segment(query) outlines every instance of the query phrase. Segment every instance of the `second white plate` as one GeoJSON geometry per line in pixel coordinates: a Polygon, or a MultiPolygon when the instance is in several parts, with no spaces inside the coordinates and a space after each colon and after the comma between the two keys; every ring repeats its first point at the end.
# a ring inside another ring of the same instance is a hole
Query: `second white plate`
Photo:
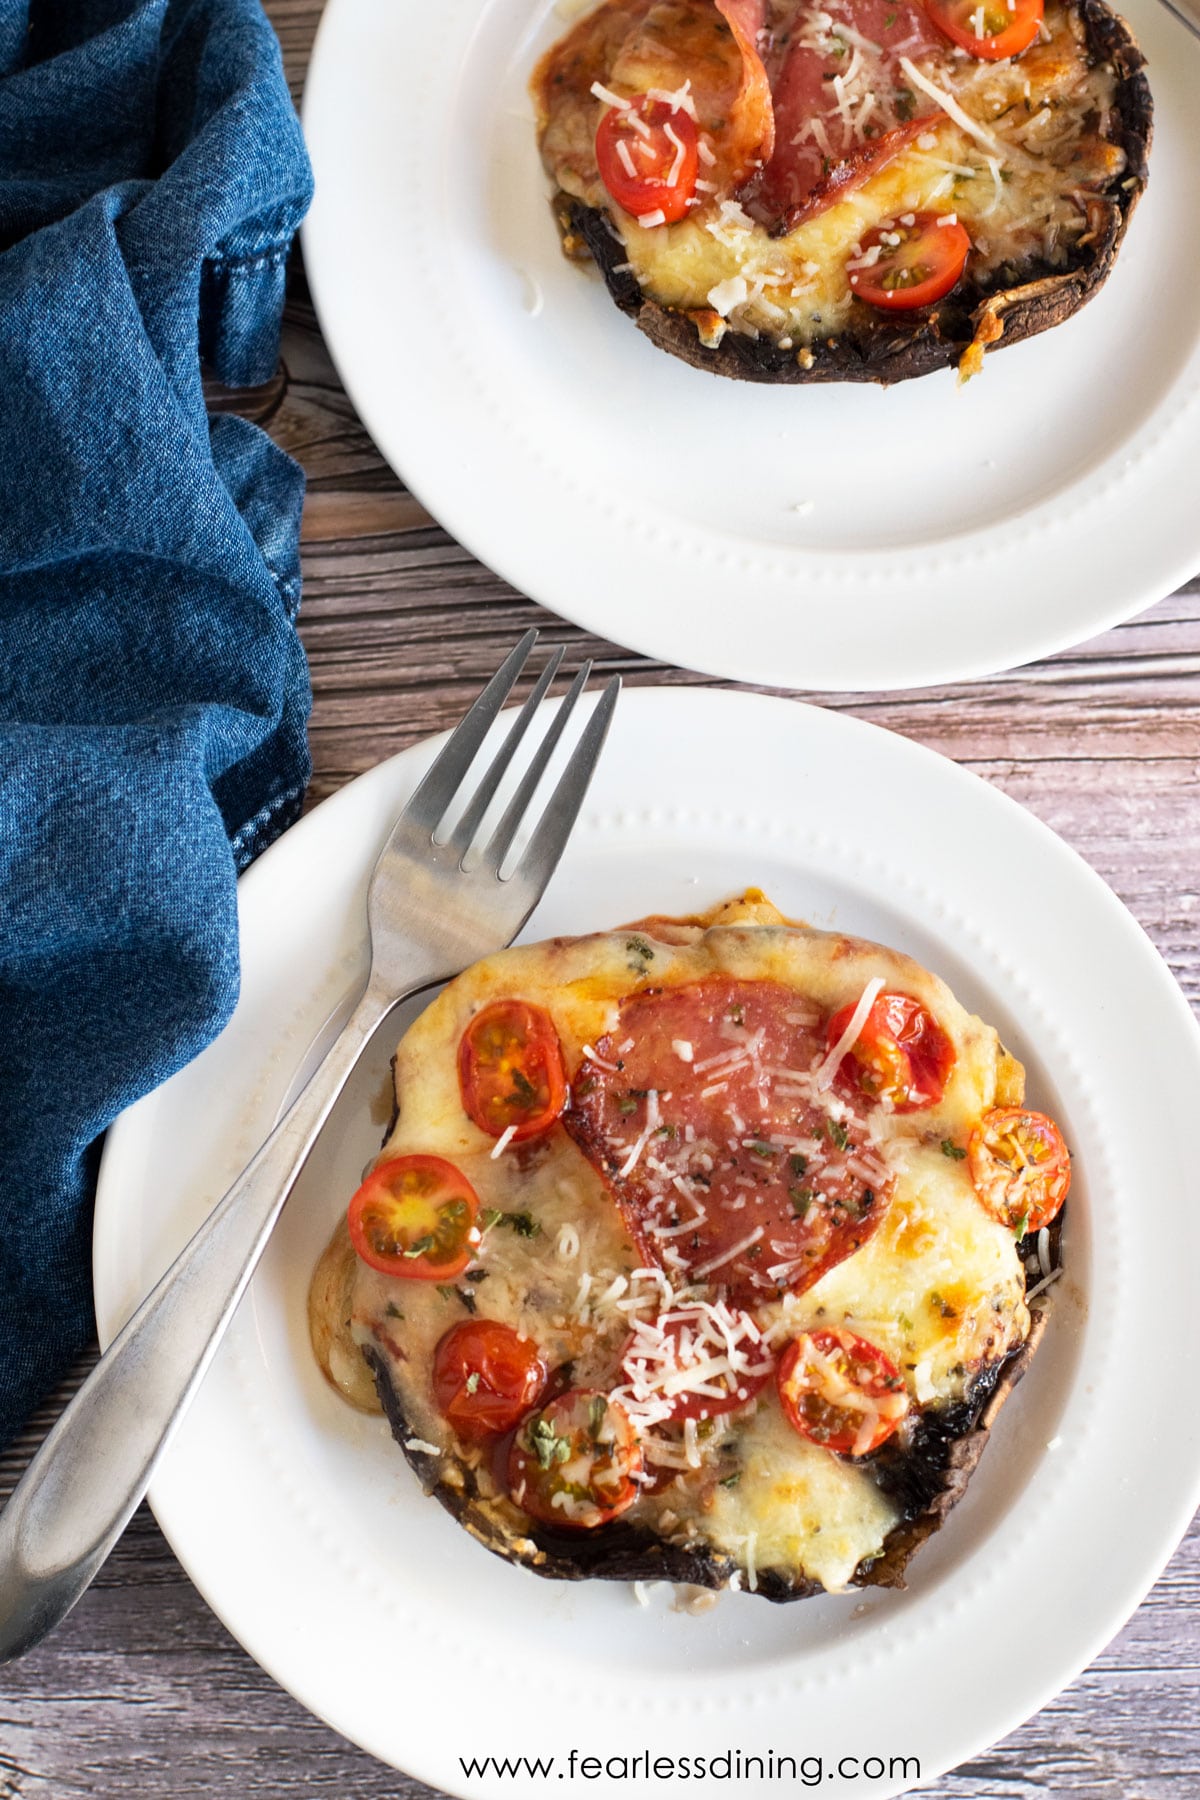
{"type": "Polygon", "coordinates": [[[715,674],[764,684],[826,690],[920,686],[1007,668],[1081,640],[1165,595],[1200,567],[1200,519],[1187,472],[1200,463],[1200,293],[1187,221],[1200,216],[1200,48],[1156,0],[1131,0],[1127,10],[1147,53],[1157,115],[1150,184],[1109,282],[1079,315],[1038,338],[1003,351],[963,390],[949,371],[884,390],[856,385],[778,389],[712,378],[660,353],[615,309],[598,281],[562,258],[537,153],[527,81],[539,51],[566,27],[548,0],[329,0],[309,70],[303,115],[318,187],[305,232],[305,260],[323,330],[347,390],[383,453],[443,525],[481,559],[545,606],[632,649],[715,674]]]}
{"type": "MultiPolygon", "coordinates": [[[[588,931],[656,911],[687,912],[757,882],[789,913],[892,943],[937,970],[1029,1066],[1031,1099],[1061,1119],[1077,1161],[1065,1260],[1048,1339],[1004,1414],[965,1501],[913,1564],[907,1593],[874,1591],[775,1608],[752,1595],[727,1595],[703,1618],[638,1607],[622,1585],[549,1583],[489,1556],[424,1495],[381,1422],[352,1413],[322,1380],[308,1346],[305,1300],[312,1267],[387,1120],[387,1059],[400,1026],[386,1029],[333,1114],[151,1494],[160,1523],[198,1587],[246,1648],[311,1709],[385,1761],[467,1800],[594,1800],[598,1785],[568,1758],[791,1756],[832,1796],[891,1796],[933,1776],[1015,1727],[1099,1651],[1155,1579],[1200,1497],[1200,1418],[1170,1376],[1200,1359],[1193,1272],[1200,1262],[1192,1121],[1200,1079],[1200,1038],[1183,998],[1141,931],[1093,873],[1036,821],[954,764],[868,725],[795,704],[730,693],[640,690],[624,696],[587,808],[528,934],[588,931]],[[543,1758],[549,1772],[502,1775],[489,1757],[543,1758]]],[[[437,746],[406,751],[324,803],[270,849],[241,882],[243,993],[228,1029],[200,1058],[124,1116],[107,1138],[96,1217],[95,1270],[99,1325],[106,1341],[249,1156],[350,1001],[365,967],[364,891],[379,843],[437,746]]],[[[719,1763],[711,1776],[686,1778],[696,1800],[723,1800],[733,1790],[719,1763]]],[[[628,1791],[678,1796],[681,1777],[660,1770],[628,1791]]]]}

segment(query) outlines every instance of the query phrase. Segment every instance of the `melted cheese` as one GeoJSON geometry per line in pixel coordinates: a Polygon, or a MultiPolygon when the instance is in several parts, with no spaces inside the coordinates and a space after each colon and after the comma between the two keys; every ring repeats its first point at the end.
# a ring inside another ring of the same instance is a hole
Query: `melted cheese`
{"type": "Polygon", "coordinates": [[[754,1576],[761,1570],[798,1568],[833,1593],[846,1588],[861,1561],[877,1553],[889,1531],[899,1522],[898,1510],[863,1470],[796,1436],[775,1406],[763,1406],[738,1436],[739,1479],[735,1487],[715,1486],[711,1509],[705,1516],[705,1536],[746,1569],[752,1549],[754,1576]]]}
{"type": "MultiPolygon", "coordinates": [[[[1024,1270],[1011,1234],[981,1211],[962,1160],[943,1153],[944,1141],[961,1146],[984,1110],[1021,1099],[1024,1074],[985,1024],[965,1012],[942,982],[906,957],[859,940],[788,926],[757,892],[717,912],[723,923],[649,921],[632,930],[512,949],[487,959],[450,984],[408,1031],[395,1056],[398,1121],[378,1160],[416,1151],[444,1156],[464,1172],[485,1207],[526,1217],[532,1233],[498,1220],[485,1231],[475,1271],[485,1278],[445,1285],[385,1276],[348,1257],[344,1225],[313,1280],[314,1342],[326,1371],[361,1405],[363,1393],[352,1347],[370,1347],[384,1357],[417,1445],[445,1453],[445,1475],[464,1461],[510,1533],[526,1530],[523,1516],[497,1487],[487,1455],[461,1445],[433,1403],[428,1374],[437,1340],[474,1305],[480,1316],[503,1320],[537,1343],[549,1368],[572,1363],[571,1384],[611,1392],[627,1380],[626,1351],[635,1322],[650,1330],[673,1292],[661,1270],[644,1270],[600,1176],[563,1130],[502,1150],[464,1114],[458,1086],[457,1046],[472,1013],[493,1000],[516,994],[551,1011],[571,1070],[617,1022],[620,1002],[638,988],[684,986],[717,973],[784,983],[823,1013],[857,1002],[878,981],[921,999],[953,1041],[957,1057],[939,1105],[911,1115],[873,1109],[872,1152],[894,1173],[891,1204],[874,1236],[809,1290],[756,1309],[757,1327],[775,1350],[804,1327],[845,1323],[883,1348],[902,1371],[912,1407],[960,1401],[973,1370],[999,1360],[1028,1333],[1024,1270]]],[[[665,1488],[643,1494],[626,1517],[675,1542],[703,1544],[731,1559],[750,1586],[769,1569],[839,1589],[880,1550],[900,1514],[864,1465],[838,1457],[800,1437],[787,1425],[772,1381],[746,1407],[679,1430],[643,1415],[647,1459],[680,1473],[665,1488]]],[[[681,1041],[672,1047],[677,1070],[704,1079],[681,1041]]]]}
{"type": "MultiPolygon", "coordinates": [[[[600,181],[591,147],[598,113],[593,100],[585,107],[542,95],[542,149],[547,168],[563,190],[609,212],[625,245],[626,260],[646,296],[669,308],[695,313],[705,343],[719,342],[725,328],[805,346],[845,330],[856,309],[847,269],[867,233],[910,212],[932,211],[957,217],[973,241],[967,272],[985,278],[1003,269],[1065,268],[1090,225],[1076,195],[1108,186],[1124,167],[1123,152],[1100,134],[1096,122],[1110,116],[1116,81],[1109,67],[1091,67],[1077,12],[1052,0],[1045,12],[1045,38],[1016,59],[992,64],[947,51],[922,61],[918,71],[930,84],[922,101],[940,89],[973,130],[944,113],[930,130],[838,203],[782,236],[772,237],[733,201],[715,194],[677,224],[647,227],[614,205],[600,181]]],[[[594,54],[602,50],[603,6],[596,16],[594,54]]],[[[851,83],[844,82],[839,104],[848,106],[851,83]]],[[[863,117],[864,91],[854,117],[863,117]]]]}

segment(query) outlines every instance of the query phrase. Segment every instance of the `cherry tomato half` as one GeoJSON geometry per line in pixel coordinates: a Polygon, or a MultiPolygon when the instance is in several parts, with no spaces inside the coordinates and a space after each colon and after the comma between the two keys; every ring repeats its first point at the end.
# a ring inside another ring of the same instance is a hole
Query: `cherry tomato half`
{"type": "Polygon", "coordinates": [[[623,108],[612,107],[604,113],[596,134],[595,151],[601,179],[615,202],[638,218],[661,212],[663,223],[673,223],[683,218],[695,193],[698,168],[698,136],[696,124],[688,113],[642,95],[623,108]]]}
{"type": "Polygon", "coordinates": [[[1070,1155],[1056,1124],[1043,1113],[1007,1106],[987,1112],[968,1140],[968,1166],[978,1197],[986,1210],[1009,1229],[1035,1233],[1053,1220],[1066,1198],[1072,1180],[1070,1155]]]}
{"type": "Polygon", "coordinates": [[[513,1428],[543,1394],[549,1373],[536,1345],[502,1322],[473,1317],[456,1325],[441,1338],[433,1355],[432,1390],[439,1409],[462,1440],[482,1443],[513,1428]]]}
{"type": "Polygon", "coordinates": [[[544,1133],[560,1115],[566,1102],[566,1077],[561,1045],[553,1022],[545,1009],[521,1000],[507,998],[488,1005],[472,1018],[460,1042],[458,1064],[460,1089],[464,1110],[480,1129],[497,1139],[512,1127],[512,1141],[523,1141],[544,1133]]]}
{"type": "Polygon", "coordinates": [[[877,1449],[898,1427],[909,1409],[901,1372],[879,1347],[845,1328],[825,1328],[803,1333],[789,1344],[777,1366],[777,1382],[783,1410],[791,1427],[814,1443],[844,1455],[862,1457],[877,1449]]]}
{"type": "Polygon", "coordinates": [[[711,1320],[711,1307],[666,1313],[655,1322],[661,1331],[635,1331],[625,1345],[621,1370],[634,1393],[673,1401],[670,1420],[702,1419],[725,1413],[747,1404],[767,1383],[774,1369],[771,1355],[747,1315],[734,1312],[730,1336],[739,1361],[747,1357],[749,1366],[734,1371],[729,1369],[728,1341],[711,1320]]]}
{"type": "Polygon", "coordinates": [[[620,1403],[595,1390],[569,1389],[526,1418],[513,1441],[508,1468],[509,1491],[515,1503],[533,1517],[561,1528],[589,1530],[604,1524],[626,1511],[638,1498],[639,1486],[634,1477],[643,1473],[642,1453],[632,1421],[620,1403]]]}
{"type": "Polygon", "coordinates": [[[430,1155],[405,1155],[384,1163],[369,1174],[349,1203],[348,1225],[355,1252],[370,1266],[387,1274],[413,1279],[447,1281],[454,1279],[469,1265],[473,1255],[472,1235],[478,1210],[478,1197],[468,1181],[448,1162],[430,1155]]]}
{"type": "Polygon", "coordinates": [[[854,294],[872,306],[887,310],[910,310],[929,305],[946,295],[961,277],[972,243],[961,223],[941,223],[944,216],[930,211],[909,215],[914,223],[886,222],[861,238],[862,255],[852,258],[848,281],[854,294]],[[880,255],[873,262],[863,263],[877,247],[880,255]]]}
{"type": "MultiPolygon", "coordinates": [[[[885,991],[877,996],[855,1041],[843,1058],[838,1079],[870,1097],[888,1101],[897,1113],[921,1110],[939,1102],[956,1056],[951,1041],[926,1008],[911,997],[885,991]]],[[[827,1027],[827,1045],[832,1050],[849,1024],[855,1008],[846,1005],[832,1016],[827,1027]]]]}
{"type": "Polygon", "coordinates": [[[926,9],[933,22],[951,41],[977,58],[988,60],[1001,60],[1018,55],[1037,38],[1044,13],[1043,0],[947,0],[926,0],[926,9]]]}

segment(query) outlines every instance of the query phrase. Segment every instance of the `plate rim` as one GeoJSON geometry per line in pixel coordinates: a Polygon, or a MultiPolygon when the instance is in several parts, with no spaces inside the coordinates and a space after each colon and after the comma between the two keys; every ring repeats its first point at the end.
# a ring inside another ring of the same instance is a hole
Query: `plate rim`
{"type": "MultiPolygon", "coordinates": [[[[1167,1004],[1189,1041],[1193,1059],[1200,1063],[1200,1032],[1187,1001],[1146,932],[1080,855],[1004,792],[932,750],[861,719],[780,698],[699,688],[648,687],[632,689],[621,704],[654,717],[660,710],[727,715],[738,709],[804,718],[798,733],[833,731],[892,746],[885,754],[915,758],[967,793],[992,802],[1068,860],[1087,883],[1093,903],[1102,907],[1128,938],[1144,968],[1156,970],[1156,1005],[1167,1004]]],[[[1032,1708],[1018,1701],[983,1739],[970,1733],[970,1746],[933,1770],[933,1778],[1003,1735],[1037,1710],[1086,1665],[1129,1615],[1172,1554],[1200,1497],[1200,1460],[1198,1456],[1188,1491],[1177,1496],[1170,1533],[1161,1534],[1152,1557],[1141,1559],[1152,1571],[1131,1602],[1126,1593],[1105,1608],[1105,1622],[1073,1653],[1067,1673],[1056,1676],[1032,1708]]],[[[444,733],[400,751],[342,788],[304,818],[242,877],[242,893],[269,891],[276,872],[328,827],[340,796],[352,788],[387,790],[398,768],[420,769],[444,733]]],[[[164,1518],[152,1489],[151,1502],[170,1544],[191,1578],[228,1627],[276,1680],[326,1723],[391,1766],[399,1767],[394,1754],[345,1727],[311,1692],[311,1684],[284,1678],[271,1655],[259,1653],[257,1633],[232,1623],[207,1590],[202,1575],[169,1518],[164,1518]]],[[[121,1118],[106,1144],[98,1191],[94,1248],[102,1338],[107,1343],[114,1321],[106,1316],[100,1293],[109,1186],[116,1183],[114,1165],[134,1124],[135,1108],[121,1118]]],[[[429,1783],[447,1785],[444,1769],[419,1769],[411,1760],[403,1765],[429,1783]]],[[[447,1790],[467,1795],[500,1793],[501,1789],[457,1782],[447,1790]]],[[[860,1792],[898,1792],[860,1787],[860,1792]]]]}

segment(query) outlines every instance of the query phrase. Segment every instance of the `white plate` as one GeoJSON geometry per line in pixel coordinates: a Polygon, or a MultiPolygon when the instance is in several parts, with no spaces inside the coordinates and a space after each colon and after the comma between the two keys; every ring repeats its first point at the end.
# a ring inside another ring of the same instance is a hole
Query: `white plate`
{"type": "Polygon", "coordinates": [[[318,188],[304,236],[306,264],[323,331],[348,392],[382,452],[445,528],[509,581],[560,614],[638,651],[722,676],[771,685],[833,690],[919,686],[1008,668],[1086,638],[1171,592],[1200,566],[1200,519],[1189,474],[1200,462],[1200,299],[1190,221],[1200,216],[1200,48],[1156,0],[1131,0],[1127,10],[1149,58],[1157,121],[1150,184],[1109,282],[1075,319],[996,358],[963,390],[949,371],[884,390],[859,386],[772,389],[708,377],[659,352],[612,306],[602,286],[560,255],[525,86],[538,52],[566,27],[548,0],[329,0],[309,70],[303,115],[318,188]]]}
{"type": "MultiPolygon", "coordinates": [[[[757,882],[789,913],[867,934],[912,953],[943,975],[1029,1065],[1032,1096],[1062,1119],[1077,1159],[1063,1282],[1048,1340],[1004,1415],[967,1500],[913,1565],[910,1588],[779,1606],[733,1594],[702,1618],[637,1607],[625,1585],[548,1583],[488,1555],[422,1494],[381,1422],[351,1413],[318,1375],[307,1343],[304,1296],[312,1266],[381,1132],[390,1029],[326,1131],[151,1495],[158,1518],[193,1580],[246,1648],[306,1705],[374,1754],[457,1796],[595,1798],[595,1780],[468,1777],[459,1756],[761,1755],[918,1757],[927,1780],[1014,1727],[1095,1656],[1155,1579],[1200,1497],[1200,1416],[1172,1376],[1200,1359],[1194,1272],[1200,1261],[1193,1120],[1200,1079],[1200,1034],[1162,962],[1118,901],[1071,851],[999,793],[929,752],[866,724],[780,700],[719,692],[640,690],[624,696],[588,807],[530,933],[582,932],[653,911],[689,911],[757,882]]],[[[363,892],[377,844],[432,754],[426,744],[398,756],[326,801],[267,852],[240,884],[244,991],[233,1021],[209,1051],[122,1118],[107,1139],[97,1213],[94,1278],[105,1340],[267,1131],[310,1053],[345,1012],[364,965],[363,892]]],[[[827,1794],[890,1795],[911,1784],[902,1778],[847,1781],[828,1776],[827,1794]]],[[[688,1778],[688,1794],[725,1800],[729,1781],[688,1778]]],[[[638,1791],[677,1795],[679,1779],[648,1779],[638,1791]]]]}

